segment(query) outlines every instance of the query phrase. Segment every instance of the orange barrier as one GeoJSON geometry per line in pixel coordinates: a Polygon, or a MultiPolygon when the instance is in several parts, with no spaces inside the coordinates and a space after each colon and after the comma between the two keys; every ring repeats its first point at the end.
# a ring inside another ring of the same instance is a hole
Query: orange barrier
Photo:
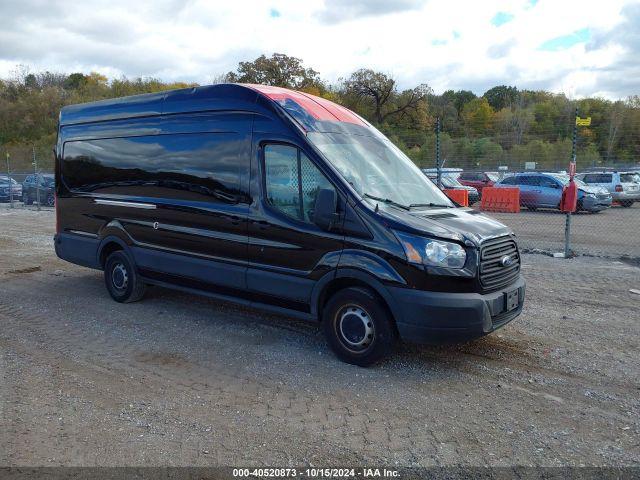
{"type": "Polygon", "coordinates": [[[444,189],[443,191],[449,198],[457,203],[462,206],[469,206],[468,191],[463,189],[444,189]]]}
{"type": "Polygon", "coordinates": [[[507,188],[485,187],[482,190],[481,207],[479,208],[483,211],[495,212],[518,213],[520,212],[520,192],[519,188],[507,188]]]}

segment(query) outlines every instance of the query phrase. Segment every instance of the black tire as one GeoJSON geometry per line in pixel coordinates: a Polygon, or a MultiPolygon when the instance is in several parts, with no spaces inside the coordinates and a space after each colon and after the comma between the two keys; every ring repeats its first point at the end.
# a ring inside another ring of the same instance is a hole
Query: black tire
{"type": "Polygon", "coordinates": [[[533,206],[526,206],[526,208],[530,211],[534,212],[537,211],[537,207],[533,206]]]}
{"type": "Polygon", "coordinates": [[[24,205],[31,205],[33,204],[33,200],[31,199],[30,198],[28,194],[23,194],[22,199],[24,205]]]}
{"type": "Polygon", "coordinates": [[[632,201],[621,201],[620,204],[623,208],[628,208],[632,206],[634,202],[632,201]]]}
{"type": "Polygon", "coordinates": [[[322,320],[324,333],[331,348],[338,358],[347,363],[365,367],[377,362],[391,353],[397,341],[397,333],[391,316],[383,304],[373,292],[365,288],[357,287],[352,287],[341,290],[332,296],[323,309],[322,320]]]}
{"type": "Polygon", "coordinates": [[[105,284],[109,293],[114,300],[121,303],[128,303],[140,300],[144,294],[145,290],[145,285],[137,272],[134,264],[123,251],[115,251],[109,255],[105,263],[104,272],[105,284]]]}
{"type": "Polygon", "coordinates": [[[53,193],[49,193],[48,195],[47,193],[46,204],[46,205],[50,207],[54,207],[55,205],[55,197],[53,193]]]}

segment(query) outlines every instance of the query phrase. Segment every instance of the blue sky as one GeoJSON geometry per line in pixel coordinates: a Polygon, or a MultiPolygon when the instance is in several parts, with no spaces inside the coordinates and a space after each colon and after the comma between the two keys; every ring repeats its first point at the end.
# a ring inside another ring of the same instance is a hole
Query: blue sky
{"type": "Polygon", "coordinates": [[[640,93],[640,5],[637,0],[482,0],[221,0],[214,2],[206,0],[86,0],[72,5],[62,0],[22,0],[18,2],[0,2],[0,18],[5,19],[0,34],[0,77],[9,77],[20,63],[34,70],[100,72],[112,77],[150,76],[167,80],[183,80],[208,83],[236,67],[238,63],[276,52],[298,57],[329,81],[338,81],[358,68],[372,68],[393,75],[403,88],[426,82],[438,93],[448,89],[470,89],[480,94],[492,86],[503,84],[565,93],[570,96],[600,95],[611,99],[640,93]]]}

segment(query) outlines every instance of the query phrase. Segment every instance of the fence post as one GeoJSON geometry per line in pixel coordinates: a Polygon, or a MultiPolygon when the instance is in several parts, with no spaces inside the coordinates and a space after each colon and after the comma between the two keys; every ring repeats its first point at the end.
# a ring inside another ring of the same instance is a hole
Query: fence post
{"type": "Polygon", "coordinates": [[[7,174],[8,180],[9,190],[10,208],[14,208],[13,197],[13,192],[12,179],[10,169],[10,155],[8,151],[6,151],[6,158],[7,174]]]}
{"type": "Polygon", "coordinates": [[[435,132],[436,136],[435,141],[435,145],[436,155],[435,155],[437,174],[437,184],[440,189],[442,188],[441,175],[440,147],[440,119],[438,116],[436,119],[436,130],[435,132]]]}
{"type": "Polygon", "coordinates": [[[37,161],[35,149],[35,145],[32,146],[33,161],[35,182],[36,194],[37,207],[37,211],[41,211],[40,200],[40,195],[39,180],[37,170],[37,161]]]}
{"type": "MultiPolygon", "coordinates": [[[[577,132],[578,106],[575,110],[573,130],[572,151],[570,171],[575,171],[576,164],[577,146],[577,132]]],[[[566,212],[565,231],[565,239],[564,258],[569,258],[571,254],[570,243],[571,221],[571,212],[566,212]]]]}

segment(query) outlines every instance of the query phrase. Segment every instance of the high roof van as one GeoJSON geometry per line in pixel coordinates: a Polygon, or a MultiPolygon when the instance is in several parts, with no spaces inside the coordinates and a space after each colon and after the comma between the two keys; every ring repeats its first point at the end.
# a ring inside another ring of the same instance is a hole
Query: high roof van
{"type": "Polygon", "coordinates": [[[115,99],[65,107],[60,113],[56,157],[56,222],[55,249],[60,259],[103,271],[107,290],[117,303],[141,300],[147,285],[157,285],[238,302],[320,323],[335,354],[345,362],[366,366],[390,353],[399,340],[427,343],[468,340],[493,332],[522,313],[526,285],[520,273],[520,255],[514,234],[507,227],[475,210],[457,207],[386,137],[355,113],[325,99],[305,93],[258,85],[222,84],[115,99]]]}

